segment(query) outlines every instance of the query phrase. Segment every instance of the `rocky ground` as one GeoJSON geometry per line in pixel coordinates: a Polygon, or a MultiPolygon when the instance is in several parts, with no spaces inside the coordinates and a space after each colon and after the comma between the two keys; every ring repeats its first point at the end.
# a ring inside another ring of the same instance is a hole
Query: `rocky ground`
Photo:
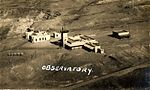
{"type": "Polygon", "coordinates": [[[149,0],[114,0],[107,2],[107,0],[103,0],[104,2],[100,2],[100,0],[10,0],[8,1],[4,0],[0,0],[0,88],[52,88],[65,86],[67,84],[74,83],[83,80],[85,81],[91,79],[95,76],[99,76],[117,71],[123,69],[127,67],[134,66],[145,63],[149,63],[149,35],[150,25],[149,27],[150,19],[150,4],[149,0]],[[66,50],[50,43],[46,43],[50,46],[45,45],[42,47],[37,47],[38,45],[33,46],[26,40],[22,38],[23,35],[27,28],[32,28],[36,30],[60,31],[63,26],[65,30],[70,30],[69,35],[79,34],[83,34],[90,35],[94,38],[100,42],[101,46],[105,49],[106,55],[94,54],[96,53],[86,51],[81,49],[72,51],[66,50]],[[88,76],[85,74],[73,72],[68,73],[64,72],[52,72],[42,71],[41,68],[44,64],[60,65],[69,66],[84,66],[95,69],[91,76],[88,76]],[[120,40],[109,36],[113,30],[117,30],[119,29],[124,29],[130,31],[131,35],[131,39],[126,39],[120,40]],[[8,56],[8,53],[14,53],[16,52],[22,52],[24,56],[8,56]],[[109,58],[114,57],[115,59],[109,58]]]}

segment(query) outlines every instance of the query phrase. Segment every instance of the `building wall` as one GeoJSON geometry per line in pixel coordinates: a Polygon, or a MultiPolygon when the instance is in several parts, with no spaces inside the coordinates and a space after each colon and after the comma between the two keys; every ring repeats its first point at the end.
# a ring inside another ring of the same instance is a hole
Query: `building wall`
{"type": "Polygon", "coordinates": [[[65,42],[65,44],[70,47],[71,47],[84,45],[85,43],[86,42],[78,41],[76,42],[74,42],[70,44],[71,43],[65,42]]]}
{"type": "Polygon", "coordinates": [[[104,49],[101,49],[101,46],[92,46],[88,44],[85,44],[84,47],[85,48],[91,51],[95,51],[93,52],[97,53],[99,52],[102,53],[104,52],[102,50],[104,49]],[[101,52],[101,51],[102,51],[102,52],[101,52]]]}
{"type": "Polygon", "coordinates": [[[121,39],[122,38],[126,38],[124,37],[129,38],[130,37],[130,33],[125,31],[126,32],[114,32],[114,30],[112,35],[117,38],[121,39]]]}
{"type": "Polygon", "coordinates": [[[33,33],[33,31],[29,32],[27,32],[25,33],[26,37],[26,39],[30,40],[29,39],[31,38],[29,38],[33,33]]]}
{"type": "Polygon", "coordinates": [[[50,40],[50,35],[43,35],[39,36],[30,36],[32,37],[32,41],[31,39],[32,43],[34,43],[41,42],[50,40]]]}
{"type": "Polygon", "coordinates": [[[128,36],[129,34],[129,32],[121,32],[123,33],[118,33],[119,36],[128,36]]]}
{"type": "Polygon", "coordinates": [[[68,37],[68,33],[63,33],[61,34],[62,42],[63,47],[65,47],[66,42],[67,44],[68,37]]]}
{"type": "Polygon", "coordinates": [[[53,35],[54,39],[55,38],[61,39],[61,33],[54,32],[53,35]]]}

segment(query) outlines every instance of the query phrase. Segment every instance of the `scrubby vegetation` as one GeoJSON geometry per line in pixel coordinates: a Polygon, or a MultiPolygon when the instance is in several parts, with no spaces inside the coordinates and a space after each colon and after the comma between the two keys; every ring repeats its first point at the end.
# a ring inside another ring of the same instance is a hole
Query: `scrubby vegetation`
{"type": "Polygon", "coordinates": [[[6,39],[7,37],[7,35],[10,30],[10,28],[8,27],[1,27],[0,30],[0,40],[6,39]]]}
{"type": "MultiPolygon", "coordinates": [[[[97,4],[98,0],[0,0],[0,64],[0,82],[0,88],[48,88],[57,87],[66,84],[77,82],[81,80],[85,80],[93,79],[94,76],[99,76],[114,72],[123,69],[127,67],[138,65],[142,63],[149,63],[149,55],[148,44],[149,38],[148,34],[149,32],[150,4],[149,0],[117,0],[107,3],[97,4]],[[59,48],[49,43],[44,46],[42,44],[38,44],[34,45],[30,43],[25,39],[21,38],[27,27],[35,28],[33,29],[38,30],[60,31],[62,27],[70,31],[69,34],[79,34],[92,35],[100,44],[105,50],[106,55],[96,54],[92,52],[88,52],[84,50],[74,50],[70,51],[63,48],[59,48]],[[73,72],[58,72],[42,71],[41,67],[46,64],[58,65],[69,66],[74,66],[89,67],[95,69],[89,77],[85,74],[73,72]],[[132,38],[120,40],[107,36],[117,29],[124,29],[130,31],[132,38]],[[8,56],[7,57],[8,53],[24,52],[23,56],[8,56]]],[[[118,79],[114,78],[109,78],[101,82],[100,83],[100,89],[112,89],[117,88],[122,89],[118,83],[118,79]]],[[[89,86],[85,89],[92,88],[99,88],[99,82],[94,85],[89,86]]]]}

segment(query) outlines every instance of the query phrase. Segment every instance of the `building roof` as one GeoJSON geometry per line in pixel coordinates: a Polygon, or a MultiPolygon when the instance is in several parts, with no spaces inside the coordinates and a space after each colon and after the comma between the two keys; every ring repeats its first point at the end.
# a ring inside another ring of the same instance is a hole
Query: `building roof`
{"type": "Polygon", "coordinates": [[[68,41],[67,42],[71,44],[72,43],[79,41],[82,41],[78,39],[74,39],[68,38],[68,41]]]}
{"type": "Polygon", "coordinates": [[[84,35],[80,36],[81,39],[88,40],[94,40],[94,39],[88,36],[84,35]]]}
{"type": "Polygon", "coordinates": [[[32,35],[33,36],[39,36],[44,35],[48,35],[48,33],[44,31],[34,31],[32,35]]]}
{"type": "Polygon", "coordinates": [[[100,43],[87,43],[83,46],[92,50],[96,47],[98,47],[100,49],[101,48],[99,44],[100,43]]]}
{"type": "Polygon", "coordinates": [[[118,31],[114,31],[112,32],[120,33],[129,32],[125,30],[120,30],[118,31]]]}
{"type": "Polygon", "coordinates": [[[100,46],[99,43],[85,43],[88,45],[92,47],[100,46]]]}

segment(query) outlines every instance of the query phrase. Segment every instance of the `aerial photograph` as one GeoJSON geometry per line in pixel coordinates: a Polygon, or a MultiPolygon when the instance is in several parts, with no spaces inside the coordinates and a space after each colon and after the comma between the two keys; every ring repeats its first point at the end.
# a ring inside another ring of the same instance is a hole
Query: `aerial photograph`
{"type": "Polygon", "coordinates": [[[150,90],[150,0],[0,0],[0,89],[33,89],[64,90],[150,90]]]}

